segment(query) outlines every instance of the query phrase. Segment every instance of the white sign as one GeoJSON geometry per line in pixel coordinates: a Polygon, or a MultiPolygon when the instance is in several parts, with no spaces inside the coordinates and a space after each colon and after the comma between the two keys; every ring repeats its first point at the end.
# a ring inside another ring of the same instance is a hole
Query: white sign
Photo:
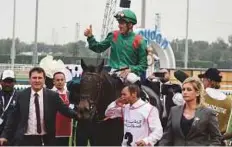
{"type": "Polygon", "coordinates": [[[156,29],[158,28],[156,26],[155,29],[146,29],[140,28],[135,30],[135,34],[136,33],[142,36],[146,39],[148,45],[149,45],[151,41],[154,41],[161,47],[159,48],[166,49],[171,45],[169,45],[169,41],[165,38],[162,35],[160,31],[161,30],[156,29]]]}

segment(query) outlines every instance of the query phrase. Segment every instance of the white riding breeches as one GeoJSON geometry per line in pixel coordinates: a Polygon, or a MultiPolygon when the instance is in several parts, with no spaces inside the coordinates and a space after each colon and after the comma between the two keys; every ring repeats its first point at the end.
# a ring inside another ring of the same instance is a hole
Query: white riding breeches
{"type": "Polygon", "coordinates": [[[125,77],[127,78],[122,78],[120,75],[121,71],[115,72],[113,72],[117,69],[110,69],[112,70],[108,73],[111,75],[114,74],[118,75],[116,76],[120,78],[122,82],[127,82],[125,83],[129,82],[127,83],[132,83],[132,84],[136,82],[141,80],[139,76],[138,76],[134,73],[130,73],[125,77]]]}

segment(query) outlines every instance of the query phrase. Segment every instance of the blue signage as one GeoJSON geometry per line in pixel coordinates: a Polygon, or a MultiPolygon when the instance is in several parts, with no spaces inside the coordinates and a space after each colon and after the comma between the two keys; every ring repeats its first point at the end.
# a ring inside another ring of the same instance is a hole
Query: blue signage
{"type": "Polygon", "coordinates": [[[164,49],[168,48],[169,43],[166,38],[165,39],[157,28],[156,26],[155,29],[140,29],[137,31],[136,32],[142,36],[147,40],[147,44],[150,44],[151,41],[155,41],[162,49],[164,49]]]}

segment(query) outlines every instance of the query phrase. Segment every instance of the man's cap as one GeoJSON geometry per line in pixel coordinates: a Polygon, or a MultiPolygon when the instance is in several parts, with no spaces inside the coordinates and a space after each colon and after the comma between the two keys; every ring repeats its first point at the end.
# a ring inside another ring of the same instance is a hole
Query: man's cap
{"type": "Polygon", "coordinates": [[[15,76],[14,71],[10,70],[4,70],[1,76],[1,80],[10,79],[15,79],[15,76]]]}
{"type": "Polygon", "coordinates": [[[181,70],[178,70],[174,72],[174,77],[179,81],[182,83],[189,77],[189,75],[185,73],[185,72],[181,70]]]}
{"type": "Polygon", "coordinates": [[[198,75],[199,78],[206,78],[216,82],[221,82],[222,76],[220,75],[220,71],[218,69],[214,68],[209,68],[205,73],[201,74],[198,75]]]}

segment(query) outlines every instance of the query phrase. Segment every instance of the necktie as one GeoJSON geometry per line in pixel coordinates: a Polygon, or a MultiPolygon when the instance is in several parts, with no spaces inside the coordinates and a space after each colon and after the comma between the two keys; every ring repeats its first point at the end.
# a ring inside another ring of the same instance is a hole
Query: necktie
{"type": "Polygon", "coordinates": [[[39,97],[38,93],[36,93],[34,94],[35,98],[34,100],[36,113],[37,127],[37,131],[40,135],[41,132],[41,128],[40,115],[40,110],[38,97],[39,97]]]}

